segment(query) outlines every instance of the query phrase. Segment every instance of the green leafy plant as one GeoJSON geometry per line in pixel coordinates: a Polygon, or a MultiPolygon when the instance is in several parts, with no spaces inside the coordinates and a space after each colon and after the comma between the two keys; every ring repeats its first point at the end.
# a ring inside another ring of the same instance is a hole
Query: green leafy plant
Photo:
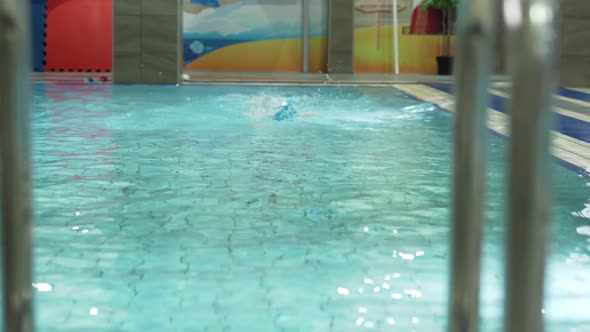
{"type": "Polygon", "coordinates": [[[454,20],[455,10],[460,0],[424,0],[422,4],[422,9],[425,11],[432,7],[436,9],[441,10],[443,14],[443,33],[444,37],[443,48],[443,56],[450,56],[451,52],[451,37],[454,31],[454,20]]]}

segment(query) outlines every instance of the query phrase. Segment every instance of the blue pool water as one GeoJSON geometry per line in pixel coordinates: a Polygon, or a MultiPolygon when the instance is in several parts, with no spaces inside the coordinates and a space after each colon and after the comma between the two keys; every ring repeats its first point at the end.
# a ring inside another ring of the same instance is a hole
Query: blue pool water
{"type": "MultiPolygon", "coordinates": [[[[40,331],[445,331],[447,297],[451,143],[451,114],[389,88],[182,86],[39,85],[34,85],[33,114],[35,222],[34,242],[37,324],[40,331]],[[283,121],[273,121],[273,110],[284,100],[295,108],[299,116],[283,121]]],[[[590,219],[588,178],[556,164],[554,168],[554,220],[548,273],[545,315],[549,331],[590,331],[587,303],[590,296],[590,219]]],[[[502,319],[505,139],[490,136],[489,196],[482,280],[482,330],[499,331],[502,319]]]]}

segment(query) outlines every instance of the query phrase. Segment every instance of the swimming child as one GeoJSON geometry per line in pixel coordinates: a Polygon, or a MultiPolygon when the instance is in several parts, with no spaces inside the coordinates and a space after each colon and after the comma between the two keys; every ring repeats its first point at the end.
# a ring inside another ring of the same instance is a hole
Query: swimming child
{"type": "Polygon", "coordinates": [[[307,117],[313,114],[303,112],[303,113],[297,111],[293,105],[287,101],[263,93],[251,99],[250,106],[249,117],[254,120],[261,121],[265,119],[280,121],[291,120],[297,117],[307,117]]]}
{"type": "Polygon", "coordinates": [[[275,109],[274,120],[279,121],[288,120],[294,118],[298,114],[294,107],[292,105],[285,101],[283,101],[281,106],[276,108],[275,109]]]}

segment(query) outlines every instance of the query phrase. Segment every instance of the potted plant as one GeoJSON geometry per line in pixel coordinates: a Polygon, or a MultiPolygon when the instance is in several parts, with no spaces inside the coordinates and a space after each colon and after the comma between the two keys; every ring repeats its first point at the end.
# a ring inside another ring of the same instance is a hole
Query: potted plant
{"type": "Polygon", "coordinates": [[[424,0],[422,4],[422,9],[425,11],[432,7],[441,11],[442,15],[443,50],[442,55],[436,57],[439,75],[448,75],[452,74],[453,68],[453,60],[454,58],[451,54],[451,38],[454,32],[454,21],[456,10],[459,0],[424,0]]]}

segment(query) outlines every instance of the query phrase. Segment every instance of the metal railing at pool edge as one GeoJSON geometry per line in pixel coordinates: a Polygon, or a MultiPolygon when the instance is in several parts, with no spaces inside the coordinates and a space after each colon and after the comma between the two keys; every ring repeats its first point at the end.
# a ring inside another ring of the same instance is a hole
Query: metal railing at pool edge
{"type": "Polygon", "coordinates": [[[17,0],[0,0],[0,192],[2,211],[0,228],[2,257],[3,327],[6,332],[27,332],[33,330],[32,296],[31,191],[31,178],[30,125],[30,75],[31,71],[29,25],[30,16],[29,1],[17,0]]]}
{"type": "Polygon", "coordinates": [[[509,57],[513,81],[512,92],[508,208],[507,219],[506,278],[504,314],[504,331],[509,332],[543,332],[542,303],[550,203],[549,190],[549,121],[554,80],[556,4],[554,0],[473,0],[460,2],[456,70],[456,106],[454,152],[454,185],[452,232],[450,294],[448,324],[448,332],[474,332],[479,330],[479,299],[481,260],[481,241],[485,215],[486,115],[492,50],[497,16],[502,5],[503,19],[509,31],[509,57]]]}
{"type": "Polygon", "coordinates": [[[509,33],[510,66],[513,77],[511,116],[511,130],[508,217],[508,225],[505,306],[505,332],[543,331],[544,327],[542,314],[547,241],[549,229],[550,199],[550,174],[549,170],[550,120],[556,72],[555,42],[556,38],[557,0],[526,0],[521,2],[513,0],[505,0],[504,15],[509,33]]]}
{"type": "Polygon", "coordinates": [[[494,13],[493,7],[496,1],[481,0],[461,1],[459,10],[456,79],[456,113],[455,117],[453,207],[451,250],[451,277],[448,322],[448,331],[453,332],[477,331],[479,323],[479,286],[481,263],[481,239],[485,216],[484,211],[485,202],[484,195],[485,188],[486,126],[487,92],[490,76],[492,43],[494,39],[494,17],[489,13],[494,13]]]}

